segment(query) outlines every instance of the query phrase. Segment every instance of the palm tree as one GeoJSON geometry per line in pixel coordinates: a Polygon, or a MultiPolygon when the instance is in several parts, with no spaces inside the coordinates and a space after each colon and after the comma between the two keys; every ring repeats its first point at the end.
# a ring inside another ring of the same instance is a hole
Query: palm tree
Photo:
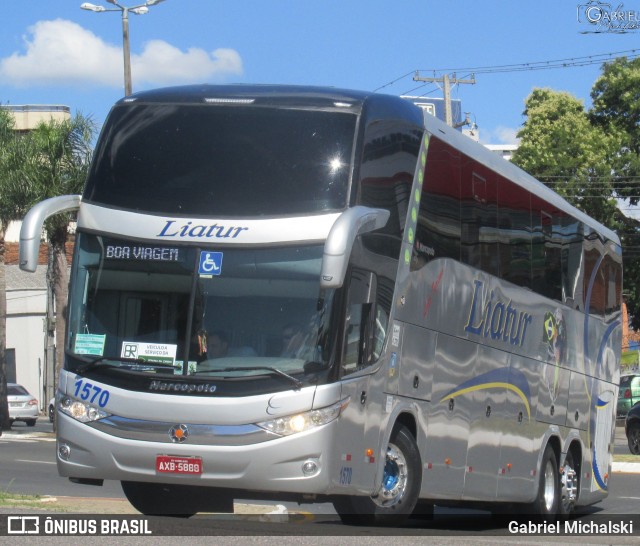
{"type": "MultiPolygon", "coordinates": [[[[77,114],[73,119],[60,122],[53,120],[38,125],[28,136],[34,152],[23,166],[24,181],[21,194],[14,199],[19,202],[26,202],[30,207],[45,199],[56,196],[81,193],[92,155],[92,142],[96,133],[97,126],[90,117],[77,114]]],[[[56,312],[56,372],[54,376],[56,381],[63,362],[66,328],[66,310],[68,294],[68,267],[66,255],[66,246],[69,236],[69,227],[72,217],[68,212],[51,217],[44,225],[50,247],[47,279],[50,284],[54,295],[56,312]]]]}

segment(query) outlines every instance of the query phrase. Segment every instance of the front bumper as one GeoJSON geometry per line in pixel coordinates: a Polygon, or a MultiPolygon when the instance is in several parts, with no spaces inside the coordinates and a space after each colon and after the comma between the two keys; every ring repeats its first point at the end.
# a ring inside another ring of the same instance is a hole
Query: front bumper
{"type": "Polygon", "coordinates": [[[119,437],[79,422],[59,411],[58,415],[57,450],[57,462],[59,474],[66,477],[168,483],[270,492],[316,494],[328,493],[331,485],[328,454],[332,453],[336,422],[297,434],[244,445],[218,445],[199,443],[171,443],[119,437]],[[158,455],[202,458],[203,473],[199,475],[185,475],[156,472],[156,459],[158,455]],[[310,461],[316,462],[317,471],[306,475],[302,466],[310,461]]]}

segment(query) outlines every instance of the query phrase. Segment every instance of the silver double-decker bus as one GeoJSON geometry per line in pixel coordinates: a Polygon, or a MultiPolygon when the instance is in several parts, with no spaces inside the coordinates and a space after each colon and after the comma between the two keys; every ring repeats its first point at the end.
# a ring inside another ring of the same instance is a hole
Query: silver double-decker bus
{"type": "Polygon", "coordinates": [[[119,480],[131,505],[144,514],[192,515],[200,511],[232,511],[234,498],[332,502],[343,521],[396,524],[439,503],[516,503],[548,518],[603,499],[609,484],[621,342],[621,250],[619,238],[521,170],[401,98],[329,88],[201,85],[146,91],[121,99],[112,109],[101,132],[82,196],[63,196],[39,203],[25,217],[21,234],[21,268],[34,271],[44,218],[61,211],[78,210],[64,358],[56,395],[58,472],[74,482],[99,485],[105,480],[119,480]]]}

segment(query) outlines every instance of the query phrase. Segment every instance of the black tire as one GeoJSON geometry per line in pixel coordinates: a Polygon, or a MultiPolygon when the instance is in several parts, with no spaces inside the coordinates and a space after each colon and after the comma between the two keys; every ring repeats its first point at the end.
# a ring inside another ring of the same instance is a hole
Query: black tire
{"type": "Polygon", "coordinates": [[[359,496],[344,496],[334,499],[334,506],[343,523],[361,525],[377,525],[396,526],[404,524],[413,513],[417,503],[422,479],[422,467],[419,452],[414,437],[406,427],[401,426],[396,428],[392,434],[387,450],[385,469],[381,487],[377,494],[371,497],[359,496]]]}
{"type": "Polygon", "coordinates": [[[27,426],[32,427],[36,425],[36,419],[31,419],[33,420],[27,420],[26,423],[27,426]]]}
{"type": "Polygon", "coordinates": [[[133,507],[144,515],[158,515],[188,518],[200,511],[223,512],[233,512],[233,498],[218,489],[194,486],[122,481],[121,485],[126,497],[133,507]]]}
{"type": "Polygon", "coordinates": [[[543,455],[539,476],[538,492],[535,500],[529,507],[529,511],[532,516],[550,521],[554,521],[559,511],[559,507],[561,496],[559,471],[558,464],[555,453],[551,445],[547,445],[543,455]]]}
{"type": "Polygon", "coordinates": [[[568,451],[566,455],[563,467],[563,472],[560,478],[561,492],[561,496],[558,508],[559,515],[567,516],[573,513],[577,502],[580,488],[580,469],[576,466],[572,451],[568,451]]]}
{"type": "Polygon", "coordinates": [[[627,433],[628,446],[631,453],[635,455],[640,455],[640,424],[636,423],[628,426],[627,433]]]}

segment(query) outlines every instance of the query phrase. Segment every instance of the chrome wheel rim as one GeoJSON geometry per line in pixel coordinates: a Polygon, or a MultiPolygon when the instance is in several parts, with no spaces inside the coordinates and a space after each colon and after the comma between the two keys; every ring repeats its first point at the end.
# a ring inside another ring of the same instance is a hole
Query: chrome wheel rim
{"type": "Polygon", "coordinates": [[[387,451],[382,484],[378,492],[372,499],[375,504],[381,507],[387,508],[398,504],[404,496],[407,487],[408,479],[408,470],[406,458],[400,449],[390,442],[387,451]]]}
{"type": "Polygon", "coordinates": [[[577,491],[578,485],[577,474],[573,467],[565,462],[563,469],[562,482],[562,504],[564,513],[570,513],[573,509],[577,496],[577,491]]]}
{"type": "Polygon", "coordinates": [[[556,492],[555,473],[552,460],[548,460],[546,466],[544,476],[544,489],[543,496],[546,513],[551,513],[555,500],[556,492]]]}

